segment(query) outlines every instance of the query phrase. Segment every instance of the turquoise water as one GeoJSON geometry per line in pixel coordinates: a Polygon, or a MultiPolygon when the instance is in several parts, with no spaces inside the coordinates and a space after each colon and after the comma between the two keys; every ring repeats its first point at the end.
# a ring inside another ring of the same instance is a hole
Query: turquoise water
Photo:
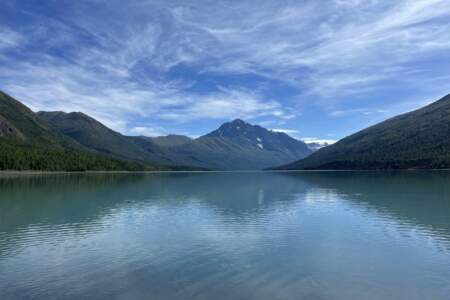
{"type": "Polygon", "coordinates": [[[0,177],[0,299],[346,299],[450,299],[450,172],[410,172],[388,173],[350,172],[226,173],[46,175],[44,176],[0,177]]]}

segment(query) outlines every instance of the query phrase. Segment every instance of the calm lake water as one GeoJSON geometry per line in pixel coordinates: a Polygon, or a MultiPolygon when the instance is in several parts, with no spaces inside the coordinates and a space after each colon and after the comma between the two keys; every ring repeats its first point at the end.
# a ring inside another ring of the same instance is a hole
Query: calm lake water
{"type": "Polygon", "coordinates": [[[450,299],[450,172],[400,172],[396,173],[338,172],[256,173],[219,173],[71,175],[54,175],[0,178],[0,299],[283,299],[450,299]]]}

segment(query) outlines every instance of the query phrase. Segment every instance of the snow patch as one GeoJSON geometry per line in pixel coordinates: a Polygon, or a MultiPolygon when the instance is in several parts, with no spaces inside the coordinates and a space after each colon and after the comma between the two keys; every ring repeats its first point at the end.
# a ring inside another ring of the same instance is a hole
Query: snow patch
{"type": "Polygon", "coordinates": [[[258,142],[257,146],[262,149],[264,149],[263,145],[259,143],[258,142]]]}
{"type": "Polygon", "coordinates": [[[257,140],[259,142],[263,141],[258,137],[257,140]]]}

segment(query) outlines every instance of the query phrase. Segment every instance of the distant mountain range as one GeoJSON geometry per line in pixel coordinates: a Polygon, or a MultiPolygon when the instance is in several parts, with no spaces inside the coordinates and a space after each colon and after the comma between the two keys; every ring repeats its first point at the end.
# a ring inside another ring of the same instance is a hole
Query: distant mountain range
{"type": "Polygon", "coordinates": [[[82,113],[76,112],[69,113],[61,112],[41,112],[36,113],[40,119],[46,122],[53,131],[58,132],[82,145],[87,148],[109,156],[124,160],[131,160],[142,163],[166,165],[171,161],[165,155],[160,146],[155,143],[152,139],[143,137],[126,136],[110,129],[94,119],[82,113]]]}
{"type": "Polygon", "coordinates": [[[412,112],[398,116],[363,130],[343,139],[336,143],[320,150],[303,159],[275,169],[293,170],[302,169],[307,170],[330,169],[433,169],[450,168],[450,95],[447,96],[427,106],[412,112]]]}
{"type": "Polygon", "coordinates": [[[180,135],[172,135],[157,137],[127,136],[112,130],[91,117],[79,112],[41,112],[35,113],[18,101],[0,91],[0,170],[38,170],[61,171],[106,170],[255,170],[271,168],[281,170],[314,170],[327,169],[331,170],[356,169],[435,169],[450,168],[450,95],[418,110],[398,116],[358,132],[331,145],[305,143],[291,137],[284,133],[272,131],[257,125],[252,125],[239,119],[221,125],[218,129],[196,139],[180,135]]]}
{"type": "Polygon", "coordinates": [[[200,169],[223,170],[263,169],[276,165],[284,164],[305,157],[312,152],[306,144],[283,133],[274,132],[257,125],[252,125],[238,119],[222,125],[219,129],[196,139],[178,135],[171,135],[162,137],[126,136],[110,129],[91,117],[79,112],[41,112],[35,113],[19,102],[0,91],[0,169],[31,170],[184,170],[200,169]]]}
{"type": "Polygon", "coordinates": [[[47,122],[51,128],[73,139],[87,148],[122,159],[172,166],[182,165],[215,170],[225,170],[262,169],[281,163],[286,163],[304,157],[312,152],[303,142],[294,139],[283,133],[273,132],[256,125],[251,125],[239,119],[232,122],[223,124],[219,129],[196,139],[191,139],[185,136],[173,135],[162,137],[126,136],[112,130],[88,116],[81,113],[47,112],[39,112],[38,116],[47,122]]]}

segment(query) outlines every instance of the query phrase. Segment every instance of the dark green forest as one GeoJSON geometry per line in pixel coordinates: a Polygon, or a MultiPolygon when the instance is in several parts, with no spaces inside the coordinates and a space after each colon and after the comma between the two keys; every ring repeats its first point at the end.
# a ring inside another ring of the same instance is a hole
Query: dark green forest
{"type": "Polygon", "coordinates": [[[128,162],[112,159],[85,152],[67,149],[53,149],[39,148],[34,146],[9,143],[2,141],[0,144],[0,170],[29,170],[52,171],[109,171],[126,170],[133,171],[154,170],[154,168],[146,167],[138,163],[128,162]]]}

